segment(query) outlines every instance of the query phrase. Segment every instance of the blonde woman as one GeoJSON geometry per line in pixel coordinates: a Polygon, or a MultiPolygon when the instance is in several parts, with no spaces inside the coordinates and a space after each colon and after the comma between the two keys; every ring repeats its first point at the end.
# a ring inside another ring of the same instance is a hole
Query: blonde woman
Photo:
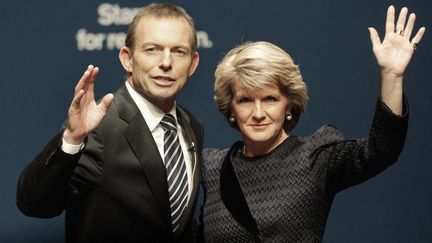
{"type": "Polygon", "coordinates": [[[203,181],[206,197],[203,211],[204,237],[207,242],[321,242],[327,219],[335,194],[344,189],[362,182],[374,176],[395,162],[404,146],[408,117],[408,108],[403,93],[403,75],[426,28],[422,28],[412,37],[415,15],[407,15],[407,9],[403,7],[395,25],[395,8],[390,6],[387,13],[386,32],[382,43],[374,27],[369,29],[374,53],[381,70],[381,92],[378,98],[374,117],[368,137],[355,140],[344,140],[343,136],[335,127],[328,125],[323,126],[310,136],[300,137],[290,133],[298,121],[307,104],[307,89],[298,67],[287,53],[280,48],[268,42],[255,42],[242,44],[227,53],[215,71],[215,98],[218,109],[227,119],[229,124],[241,132],[243,139],[225,150],[210,149],[204,150],[203,181]]]}

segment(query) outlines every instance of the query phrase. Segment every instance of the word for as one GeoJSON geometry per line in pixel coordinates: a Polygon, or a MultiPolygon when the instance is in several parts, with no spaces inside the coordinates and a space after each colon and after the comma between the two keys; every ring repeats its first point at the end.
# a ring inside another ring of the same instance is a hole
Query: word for
{"type": "Polygon", "coordinates": [[[126,34],[122,32],[116,33],[95,33],[87,32],[87,29],[82,28],[77,31],[76,37],[78,50],[83,51],[99,51],[104,49],[105,46],[107,50],[119,49],[123,46],[125,42],[126,34]]]}

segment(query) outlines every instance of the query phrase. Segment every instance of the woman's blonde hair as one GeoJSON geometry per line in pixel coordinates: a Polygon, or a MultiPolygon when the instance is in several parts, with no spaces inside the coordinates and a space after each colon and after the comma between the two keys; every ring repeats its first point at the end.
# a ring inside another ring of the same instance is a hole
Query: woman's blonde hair
{"type": "Polygon", "coordinates": [[[288,99],[291,109],[292,119],[285,122],[284,127],[287,132],[292,130],[298,122],[301,113],[305,111],[308,102],[307,89],[306,85],[303,80],[298,66],[293,61],[289,54],[277,46],[271,43],[263,41],[257,42],[247,42],[240,45],[229,51],[218,65],[215,72],[215,82],[214,86],[215,96],[215,100],[218,109],[226,118],[231,125],[238,129],[237,124],[229,122],[229,119],[232,114],[231,106],[233,97],[232,86],[232,82],[237,82],[249,93],[258,94],[260,90],[270,85],[275,85],[281,89],[288,99]]]}

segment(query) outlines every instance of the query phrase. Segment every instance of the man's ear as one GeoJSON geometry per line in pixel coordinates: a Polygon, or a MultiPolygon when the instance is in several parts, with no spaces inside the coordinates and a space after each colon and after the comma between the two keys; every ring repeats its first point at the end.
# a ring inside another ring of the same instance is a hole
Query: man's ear
{"type": "Polygon", "coordinates": [[[198,65],[199,61],[199,56],[198,52],[195,51],[195,52],[192,57],[192,61],[191,65],[189,69],[189,76],[191,76],[195,71],[198,65]]]}
{"type": "Polygon", "coordinates": [[[133,67],[132,53],[130,49],[127,47],[122,47],[119,52],[119,58],[122,65],[126,71],[126,72],[131,73],[132,73],[133,67]]]}

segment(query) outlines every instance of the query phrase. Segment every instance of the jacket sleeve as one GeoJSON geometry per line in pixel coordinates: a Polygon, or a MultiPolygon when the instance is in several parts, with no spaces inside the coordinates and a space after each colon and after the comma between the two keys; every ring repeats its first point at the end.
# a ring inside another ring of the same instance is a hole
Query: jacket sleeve
{"type": "Polygon", "coordinates": [[[101,177],[104,158],[104,144],[101,134],[108,126],[101,125],[88,135],[85,141],[85,146],[79,153],[72,155],[63,152],[61,148],[63,130],[55,136],[26,168],[22,172],[18,182],[17,195],[17,206],[25,215],[33,217],[47,218],[54,217],[60,214],[68,207],[68,203],[83,196],[101,177]]]}
{"type": "Polygon", "coordinates": [[[398,158],[403,149],[407,132],[408,120],[408,106],[406,100],[404,100],[404,111],[402,116],[398,116],[392,113],[390,109],[382,102],[378,100],[373,120],[368,137],[362,139],[352,140],[346,140],[329,145],[328,148],[321,148],[318,156],[325,160],[326,168],[326,190],[331,191],[335,193],[351,186],[356,185],[376,175],[397,161],[398,158]]]}
{"type": "Polygon", "coordinates": [[[68,192],[68,186],[69,180],[82,153],[72,155],[65,153],[61,150],[61,146],[63,130],[55,136],[22,172],[18,181],[16,202],[18,207],[25,215],[34,217],[49,218],[61,214],[64,209],[68,192]]]}

